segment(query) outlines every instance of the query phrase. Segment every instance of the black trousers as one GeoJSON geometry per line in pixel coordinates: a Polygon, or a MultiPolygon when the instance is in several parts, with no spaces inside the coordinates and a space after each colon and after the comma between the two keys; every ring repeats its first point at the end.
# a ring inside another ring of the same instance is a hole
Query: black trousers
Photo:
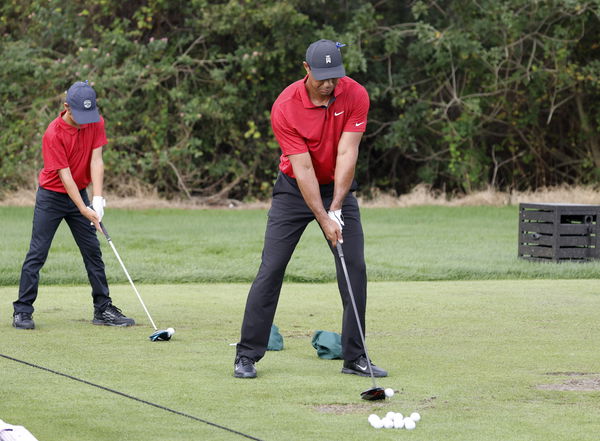
{"type": "MultiPolygon", "coordinates": [[[[39,273],[45,262],[53,239],[61,221],[65,219],[80,250],[91,286],[94,308],[103,311],[111,302],[106,275],[99,242],[96,235],[96,229],[80,212],[68,195],[52,191],[39,187],[36,196],[36,201],[34,210],[32,234],[29,249],[22,267],[18,300],[13,303],[15,313],[32,313],[34,309],[33,304],[37,297],[39,281],[39,273]]],[[[89,206],[89,199],[85,188],[80,193],[85,204],[89,206]]]]}
{"type": "MultiPolygon", "coordinates": [[[[256,361],[260,360],[265,354],[286,268],[296,246],[307,225],[316,218],[305,202],[295,180],[280,172],[273,190],[272,206],[269,211],[261,265],[248,295],[241,331],[241,337],[237,347],[237,356],[246,356],[256,361]]],[[[349,192],[343,203],[342,213],[344,217],[343,240],[344,255],[363,330],[365,325],[365,316],[367,289],[366,267],[364,257],[364,239],[358,204],[353,194],[349,192]]],[[[352,360],[364,354],[364,350],[340,260],[335,249],[331,247],[331,243],[325,239],[334,256],[338,284],[343,306],[342,333],[342,345],[344,360],[352,360]]],[[[321,194],[326,210],[330,206],[333,196],[333,184],[321,186],[321,194]]]]}

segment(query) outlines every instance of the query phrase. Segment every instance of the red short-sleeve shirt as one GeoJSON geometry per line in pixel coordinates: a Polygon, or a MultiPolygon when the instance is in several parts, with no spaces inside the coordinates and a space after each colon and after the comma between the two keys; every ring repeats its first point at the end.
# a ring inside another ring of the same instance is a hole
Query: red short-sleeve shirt
{"type": "Polygon", "coordinates": [[[63,120],[64,110],[57,118],[50,123],[42,139],[42,150],[44,166],[39,175],[39,185],[46,189],[62,193],[67,193],[57,171],[69,167],[74,180],[79,190],[86,188],[91,182],[90,164],[93,150],[107,144],[104,122],[102,116],[99,122],[83,125],[78,128],[71,126],[63,120]]]}
{"type": "Polygon", "coordinates": [[[279,168],[286,175],[294,177],[293,170],[288,155],[309,152],[319,185],[331,183],[334,179],[338,143],[343,132],[365,132],[369,105],[369,97],[365,88],[349,77],[340,78],[334,90],[334,100],[327,106],[315,106],[311,101],[305,86],[306,78],[295,82],[283,90],[274,103],[271,112],[271,122],[274,133],[282,151],[279,168]]]}

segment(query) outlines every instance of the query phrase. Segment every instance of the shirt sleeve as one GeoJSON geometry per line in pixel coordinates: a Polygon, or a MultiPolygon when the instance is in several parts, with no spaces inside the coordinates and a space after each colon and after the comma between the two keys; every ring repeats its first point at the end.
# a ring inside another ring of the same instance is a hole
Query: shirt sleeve
{"type": "Polygon", "coordinates": [[[289,123],[279,108],[274,106],[272,110],[272,116],[271,120],[272,124],[272,128],[279,145],[280,145],[282,152],[285,156],[308,152],[308,147],[305,141],[293,127],[289,123]]]}
{"type": "Polygon", "coordinates": [[[104,119],[100,116],[100,121],[96,124],[94,141],[92,147],[94,149],[105,146],[108,143],[106,134],[105,129],[104,119]]]}
{"type": "Polygon", "coordinates": [[[370,105],[368,93],[362,85],[353,90],[352,102],[349,115],[344,126],[343,132],[365,132],[367,123],[367,117],[370,105]]]}
{"type": "Polygon", "coordinates": [[[42,139],[42,153],[44,164],[44,169],[48,171],[54,171],[67,168],[69,167],[66,150],[64,144],[56,134],[45,134],[42,139]]]}

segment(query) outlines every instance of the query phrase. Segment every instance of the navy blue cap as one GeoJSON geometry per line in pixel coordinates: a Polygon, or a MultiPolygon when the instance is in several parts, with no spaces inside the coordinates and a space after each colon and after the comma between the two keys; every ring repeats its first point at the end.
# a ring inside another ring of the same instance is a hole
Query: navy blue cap
{"type": "Polygon", "coordinates": [[[96,93],[86,80],[85,82],[76,82],[68,89],[67,94],[66,101],[72,113],[74,121],[78,124],[85,124],[94,123],[100,121],[100,117],[96,103],[96,93]]]}
{"type": "Polygon", "coordinates": [[[343,64],[340,48],[346,45],[323,39],[311,44],[308,48],[306,54],[306,61],[310,67],[313,77],[317,80],[323,80],[333,78],[340,78],[346,76],[343,64]]]}

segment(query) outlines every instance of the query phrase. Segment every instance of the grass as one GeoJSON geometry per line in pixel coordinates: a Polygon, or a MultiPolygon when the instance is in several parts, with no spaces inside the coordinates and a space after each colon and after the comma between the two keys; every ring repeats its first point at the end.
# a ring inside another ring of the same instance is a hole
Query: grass
{"type": "MultiPolygon", "coordinates": [[[[284,338],[285,350],[270,353],[257,365],[260,377],[255,380],[238,380],[231,377],[234,348],[228,344],[237,340],[248,285],[242,284],[139,285],[140,290],[159,327],[173,326],[177,331],[171,343],[151,343],[146,339],[152,331],[129,285],[113,285],[114,301],[139,322],[137,327],[123,329],[101,328],[90,325],[91,309],[88,286],[45,286],[36,305],[36,331],[21,331],[10,328],[4,311],[1,353],[65,373],[240,431],[263,440],[381,440],[400,439],[423,440],[595,440],[600,429],[599,391],[549,391],[539,386],[564,384],[575,379],[592,378],[600,381],[600,323],[597,319],[600,297],[596,280],[505,280],[501,281],[371,282],[367,334],[373,360],[391,373],[378,384],[399,390],[393,398],[380,403],[360,401],[359,393],[371,386],[369,379],[339,374],[341,360],[320,360],[310,344],[312,333],[320,328],[340,332],[340,307],[335,284],[285,284],[275,320],[284,338]],[[370,413],[384,414],[390,410],[403,412],[420,411],[422,420],[413,432],[371,429],[366,420],[370,413]]],[[[26,426],[38,439],[70,441],[168,439],[172,441],[196,439],[235,440],[243,437],[0,357],[2,420],[26,426]]],[[[15,293],[14,287],[0,288],[2,303],[7,306],[15,293]]]]}
{"type": "MultiPolygon", "coordinates": [[[[600,344],[598,262],[557,264],[525,262],[517,258],[517,207],[420,207],[363,209],[369,279],[368,342],[373,360],[391,373],[379,384],[399,390],[391,400],[372,404],[359,399],[360,392],[370,387],[370,379],[340,375],[341,361],[319,360],[309,342],[317,329],[340,331],[341,311],[331,258],[317,225],[310,225],[291,260],[275,320],[284,338],[285,350],[269,353],[258,365],[258,380],[237,380],[232,377],[233,344],[238,338],[246,295],[259,263],[267,210],[178,210],[174,209],[108,210],[105,224],[159,327],[173,326],[177,332],[170,343],[149,343],[151,327],[106,242],[101,238],[113,300],[139,323],[125,330],[91,326],[92,304],[83,265],[67,226],[61,225],[42,274],[35,315],[37,330],[24,332],[10,327],[11,302],[16,298],[19,272],[30,238],[32,208],[0,207],[0,343],[0,354],[52,369],[240,431],[263,440],[386,440],[395,439],[461,441],[595,440],[600,429],[600,360],[597,349],[600,344]],[[424,416],[414,432],[374,429],[366,423],[369,413],[384,414],[390,410],[408,413],[417,410],[424,416]]],[[[224,440],[243,439],[239,435],[0,357],[0,419],[25,426],[40,440],[86,441],[168,439],[172,441],[197,439],[224,440]]]]}
{"type": "MultiPolygon", "coordinates": [[[[548,278],[564,279],[581,278],[596,278],[600,270],[600,261],[585,263],[548,263],[528,262],[517,258],[518,209],[514,206],[498,207],[452,207],[425,206],[404,208],[368,208],[362,210],[366,241],[365,250],[370,281],[527,279],[548,278]]],[[[177,210],[173,209],[135,210],[112,209],[108,211],[105,221],[114,243],[134,280],[149,283],[186,283],[251,282],[257,271],[262,247],[267,211],[263,209],[249,210],[177,210]]],[[[0,240],[3,245],[0,251],[0,285],[18,285],[21,265],[28,248],[31,231],[32,208],[0,207],[0,240]]],[[[330,282],[334,280],[332,257],[317,225],[312,223],[301,240],[288,268],[286,281],[301,282],[330,282]]],[[[63,223],[60,227],[41,275],[43,284],[86,284],[87,280],[80,257],[67,226],[63,223]]],[[[125,283],[126,279],[106,242],[101,238],[110,283],[125,283]]]]}

